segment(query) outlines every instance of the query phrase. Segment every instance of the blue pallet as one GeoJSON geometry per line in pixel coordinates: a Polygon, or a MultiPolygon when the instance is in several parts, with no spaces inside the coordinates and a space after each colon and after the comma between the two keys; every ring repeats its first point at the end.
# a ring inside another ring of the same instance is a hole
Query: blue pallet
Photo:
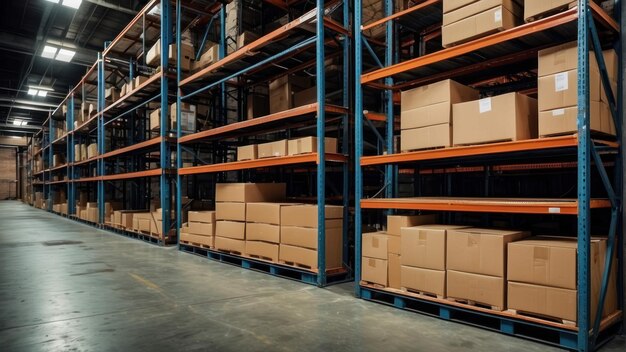
{"type": "MultiPolygon", "coordinates": [[[[297,268],[278,264],[252,258],[244,257],[209,249],[192,246],[180,243],[179,248],[181,251],[208,258],[217,261],[269,274],[275,276],[289,279],[317,286],[317,274],[312,272],[297,268]]],[[[352,281],[353,279],[347,270],[344,272],[326,275],[326,285],[334,284],[352,281]]]]}
{"type": "Polygon", "coordinates": [[[107,225],[100,225],[99,228],[127,237],[140,240],[154,245],[163,246],[167,244],[162,240],[149,235],[144,234],[125,230],[117,228],[107,225]]]}

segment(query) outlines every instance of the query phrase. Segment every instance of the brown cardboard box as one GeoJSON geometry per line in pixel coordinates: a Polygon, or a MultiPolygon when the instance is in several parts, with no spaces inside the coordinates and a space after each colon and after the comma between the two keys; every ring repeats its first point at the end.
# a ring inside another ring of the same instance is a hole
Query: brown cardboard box
{"type": "MultiPolygon", "coordinates": [[[[578,121],[578,106],[571,106],[573,107],[562,108],[546,111],[539,112],[538,123],[538,133],[540,137],[576,133],[578,129],[577,123],[578,121]]],[[[591,131],[611,134],[613,129],[606,119],[603,110],[606,106],[603,102],[590,101],[589,110],[590,127],[591,131]]]]}
{"type": "Polygon", "coordinates": [[[400,255],[401,253],[401,236],[393,235],[386,233],[387,237],[388,237],[387,241],[388,253],[391,254],[395,254],[400,255]]]}
{"type": "MultiPolygon", "coordinates": [[[[318,249],[318,229],[316,228],[289,226],[281,226],[280,239],[281,243],[289,245],[303,247],[313,249],[318,249]]],[[[334,220],[326,220],[326,236],[327,242],[331,240],[335,242],[341,243],[343,220],[339,219],[334,220]]]]}
{"type": "Polygon", "coordinates": [[[516,17],[522,17],[523,12],[522,7],[518,2],[520,0],[480,0],[450,12],[444,13],[443,18],[442,25],[447,26],[451,24],[467,18],[484,12],[490,9],[500,6],[512,13],[516,17]]]}
{"type": "Polygon", "coordinates": [[[434,270],[401,265],[401,286],[403,290],[406,290],[436,295],[441,298],[446,296],[446,270],[434,270]]]}
{"type": "Polygon", "coordinates": [[[246,236],[245,236],[247,240],[262,241],[273,243],[280,243],[281,235],[281,227],[278,225],[267,224],[261,223],[246,223],[246,236]]]}
{"type": "Polygon", "coordinates": [[[388,261],[385,259],[373,258],[365,257],[365,255],[362,259],[362,266],[361,279],[367,282],[381,285],[386,286],[388,285],[388,261]]]}
{"type": "Polygon", "coordinates": [[[311,87],[311,79],[303,77],[291,75],[285,75],[269,83],[269,92],[270,112],[271,114],[290,109],[294,107],[293,97],[293,93],[311,87]]]}
{"type": "Polygon", "coordinates": [[[464,228],[464,226],[450,225],[434,225],[424,225],[412,227],[405,227],[401,228],[401,264],[405,266],[410,266],[436,270],[446,270],[446,233],[451,230],[464,228]]]}
{"type": "Polygon", "coordinates": [[[258,158],[258,149],[256,144],[252,144],[250,145],[249,145],[237,147],[237,161],[252,160],[254,160],[258,158]]]}
{"type": "Polygon", "coordinates": [[[215,211],[189,211],[188,214],[188,221],[191,222],[215,223],[215,211]]]}
{"type": "Polygon", "coordinates": [[[258,35],[252,32],[249,31],[245,31],[237,37],[237,48],[239,49],[246,45],[247,45],[258,39],[258,35]]]}
{"type": "MultiPolygon", "coordinates": [[[[401,113],[409,112],[416,109],[438,105],[445,102],[447,105],[478,99],[478,91],[466,86],[451,80],[444,80],[442,81],[401,92],[401,113]]],[[[422,127],[432,125],[451,122],[450,113],[449,109],[444,109],[443,114],[435,114],[432,118],[428,118],[421,116],[415,121],[401,121],[402,129],[422,127]]],[[[419,115],[424,115],[422,110],[419,115]]]]}
{"type": "Polygon", "coordinates": [[[556,10],[577,1],[573,0],[525,0],[524,5],[524,17],[525,21],[529,22],[539,16],[556,10]]]}
{"type": "Polygon", "coordinates": [[[279,258],[279,245],[260,241],[255,241],[245,240],[245,252],[247,255],[260,257],[262,259],[268,259],[272,261],[277,262],[279,258]]]}
{"type": "Polygon", "coordinates": [[[281,225],[281,208],[288,206],[300,205],[296,203],[280,203],[258,202],[252,202],[246,204],[247,209],[246,213],[246,217],[245,221],[250,222],[263,223],[268,224],[281,225]]]}
{"type": "Polygon", "coordinates": [[[249,94],[247,97],[247,112],[246,116],[247,120],[259,117],[269,115],[269,101],[267,95],[253,94],[249,94]]]}
{"type": "Polygon", "coordinates": [[[277,202],[284,201],[286,197],[286,183],[218,183],[216,186],[216,202],[277,202]]]}
{"type": "Polygon", "coordinates": [[[215,235],[215,230],[216,226],[214,224],[210,223],[193,222],[189,222],[187,229],[186,227],[186,232],[191,234],[198,235],[207,236],[211,236],[215,235]]]}
{"type": "Polygon", "coordinates": [[[147,81],[148,77],[142,76],[136,76],[134,79],[133,85],[133,89],[136,89],[145,82],[147,81]]]}
{"type": "Polygon", "coordinates": [[[216,220],[246,221],[246,203],[238,202],[216,202],[215,207],[216,209],[215,214],[216,220]]]}
{"type": "Polygon", "coordinates": [[[74,161],[79,161],[83,160],[81,156],[81,145],[77,144],[75,145],[74,146],[74,161]]]}
{"type": "Polygon", "coordinates": [[[453,105],[453,145],[463,145],[508,140],[523,140],[537,137],[537,100],[518,93],[509,93],[493,97],[481,99],[476,101],[461,103],[453,105]]]}
{"type": "MultiPolygon", "coordinates": [[[[205,53],[201,55],[197,61],[192,62],[191,71],[197,71],[214,63],[219,60],[219,44],[211,44],[213,45],[208,45],[208,49],[205,53]]],[[[211,43],[206,43],[209,44],[211,43]]]]}
{"type": "Polygon", "coordinates": [[[514,282],[508,281],[508,308],[519,311],[554,317],[574,322],[577,322],[577,292],[576,290],[537,285],[514,282]]]}
{"type": "Polygon", "coordinates": [[[246,223],[244,222],[228,221],[220,220],[216,222],[216,226],[215,235],[219,237],[225,237],[234,239],[245,240],[246,223]]]}
{"type": "MultiPolygon", "coordinates": [[[[181,105],[181,131],[185,132],[190,133],[196,132],[196,117],[197,119],[196,105],[182,102],[181,105]]],[[[172,103],[169,108],[169,112],[171,127],[172,130],[176,130],[177,126],[177,103],[172,103]]]]}
{"type": "Polygon", "coordinates": [[[114,102],[118,100],[120,96],[120,90],[114,87],[110,87],[105,90],[105,100],[106,100],[110,102],[114,102]]]}
{"type": "MultiPolygon", "coordinates": [[[[280,243],[279,257],[281,262],[294,263],[307,266],[313,269],[317,269],[318,264],[317,259],[318,254],[317,250],[287,245],[280,243]]],[[[342,266],[342,247],[340,241],[338,246],[327,241],[326,246],[326,269],[329,270],[343,267],[342,266]]]]}
{"type": "Polygon", "coordinates": [[[295,93],[294,92],[293,99],[293,103],[294,107],[297,107],[309,104],[317,103],[317,88],[318,87],[314,86],[295,93]]]}
{"type": "Polygon", "coordinates": [[[504,277],[506,273],[506,252],[508,243],[520,240],[528,236],[526,232],[510,230],[485,229],[475,228],[466,228],[464,229],[453,229],[447,231],[446,268],[449,270],[454,270],[486,275],[504,277]]]}
{"type": "MultiPolygon", "coordinates": [[[[161,40],[159,39],[151,48],[146,55],[146,64],[150,66],[161,66],[161,40]]],[[[181,43],[181,68],[184,72],[190,70],[191,60],[194,55],[194,51],[193,46],[185,43],[181,43]]],[[[176,64],[177,60],[177,48],[175,43],[169,45],[168,50],[168,64],[176,64]]]]}
{"type": "Polygon", "coordinates": [[[96,157],[98,155],[97,144],[95,143],[91,143],[87,148],[87,155],[89,159],[92,158],[96,157]]]}
{"type": "Polygon", "coordinates": [[[93,222],[94,223],[98,223],[99,221],[98,209],[96,208],[87,208],[87,221],[93,222]]]}
{"type": "Polygon", "coordinates": [[[420,225],[433,224],[437,222],[437,214],[429,214],[427,215],[412,215],[408,216],[404,215],[391,215],[387,216],[387,228],[386,232],[391,235],[401,236],[401,227],[411,227],[420,225]]]}
{"type": "Polygon", "coordinates": [[[195,244],[206,246],[212,248],[213,246],[214,236],[207,236],[191,234],[186,232],[186,228],[182,228],[180,232],[180,241],[183,241],[195,244]]]}
{"type": "Polygon", "coordinates": [[[443,14],[448,13],[457,9],[479,1],[481,0],[443,0],[443,14]]]}
{"type": "Polygon", "coordinates": [[[459,299],[470,300],[482,304],[491,306],[500,310],[505,309],[505,279],[501,277],[489,276],[451,270],[447,270],[446,274],[447,278],[446,283],[447,297],[459,299]]]}
{"type": "Polygon", "coordinates": [[[288,140],[280,140],[278,141],[270,142],[266,143],[258,144],[257,149],[258,147],[258,158],[279,157],[288,155],[288,140]]]}
{"type": "Polygon", "coordinates": [[[458,44],[491,34],[495,32],[512,28],[521,23],[521,20],[503,6],[496,7],[483,12],[442,27],[442,46],[447,47],[458,44]]]}
{"type": "MultiPolygon", "coordinates": [[[[292,226],[316,228],[318,227],[318,209],[317,205],[305,204],[307,205],[297,205],[282,207],[281,210],[281,226],[292,226]]],[[[341,206],[325,205],[325,219],[343,219],[343,207],[341,206]]]]}
{"type": "Polygon", "coordinates": [[[246,240],[237,239],[215,236],[214,241],[214,247],[219,250],[235,252],[242,254],[242,256],[245,252],[246,240]]]}
{"type": "Polygon", "coordinates": [[[410,151],[430,148],[447,147],[452,146],[452,129],[450,124],[444,123],[445,124],[434,125],[425,127],[401,130],[401,135],[400,139],[401,145],[401,151],[410,151]]]}
{"type": "MultiPolygon", "coordinates": [[[[544,111],[573,106],[577,106],[577,69],[567,71],[544,76],[538,78],[538,93],[539,101],[538,105],[539,111],[544,111]]],[[[599,71],[592,69],[590,70],[589,87],[590,101],[600,101],[600,80],[599,71]]]]}
{"type": "Polygon", "coordinates": [[[370,258],[375,258],[387,260],[388,258],[388,248],[387,243],[388,235],[383,232],[373,232],[369,233],[364,233],[362,236],[362,256],[370,258]]]}
{"type": "Polygon", "coordinates": [[[149,117],[150,130],[156,130],[160,128],[161,123],[161,110],[160,108],[150,112],[149,117]]]}
{"type": "MultiPolygon", "coordinates": [[[[401,285],[401,259],[399,254],[392,253],[388,253],[388,287],[398,289],[400,289],[401,285]]],[[[391,237],[396,237],[394,236],[388,236],[391,237]]]]}
{"type": "MultiPolygon", "coordinates": [[[[295,155],[309,153],[317,153],[317,137],[304,137],[299,139],[288,140],[288,155],[295,155]]],[[[327,137],[324,139],[325,143],[325,153],[337,153],[337,139],[335,138],[327,137]]]]}

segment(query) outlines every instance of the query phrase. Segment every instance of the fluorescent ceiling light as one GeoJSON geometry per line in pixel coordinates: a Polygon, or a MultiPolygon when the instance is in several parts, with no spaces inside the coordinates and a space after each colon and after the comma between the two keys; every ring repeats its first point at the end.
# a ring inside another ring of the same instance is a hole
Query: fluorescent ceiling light
{"type": "Polygon", "coordinates": [[[45,45],[43,51],[41,55],[42,57],[51,59],[55,58],[58,49],[54,47],[47,45],[45,45]]]}
{"type": "Polygon", "coordinates": [[[20,126],[21,126],[21,125],[23,121],[19,119],[14,119],[13,121],[13,125],[20,126]]]}
{"type": "Polygon", "coordinates": [[[70,62],[76,53],[75,51],[64,49],[60,49],[58,53],[55,58],[57,60],[65,62],[70,62]]]}
{"type": "Polygon", "coordinates": [[[57,4],[59,3],[59,0],[47,0],[45,1],[51,2],[57,4]]]}
{"type": "Polygon", "coordinates": [[[37,95],[40,97],[46,97],[48,92],[44,90],[40,90],[37,95]]]}
{"type": "Polygon", "coordinates": [[[49,92],[53,92],[55,90],[51,87],[45,86],[38,86],[30,85],[29,88],[31,89],[44,90],[49,92]]]}
{"type": "MultiPolygon", "coordinates": [[[[62,5],[76,9],[77,9],[80,7],[82,0],[63,0],[62,5]]],[[[57,0],[56,0],[57,2],[59,1],[57,0]]]]}
{"type": "Polygon", "coordinates": [[[37,95],[38,91],[37,89],[29,88],[28,93],[26,94],[31,95],[37,95]]]}

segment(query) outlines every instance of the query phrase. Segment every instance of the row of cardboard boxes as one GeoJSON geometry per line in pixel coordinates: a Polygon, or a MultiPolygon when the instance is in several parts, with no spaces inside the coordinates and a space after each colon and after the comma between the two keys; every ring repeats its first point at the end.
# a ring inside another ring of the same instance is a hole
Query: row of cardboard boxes
{"type": "MultiPolygon", "coordinates": [[[[463,226],[431,224],[437,219],[430,215],[416,216],[388,216],[387,232],[364,233],[362,237],[362,281],[417,294],[480,306],[499,311],[507,309],[515,313],[556,320],[564,324],[575,324],[577,317],[577,239],[572,237],[550,237],[544,236],[530,237],[530,233],[521,231],[476,228],[463,226]]],[[[606,238],[595,238],[591,240],[590,255],[590,266],[592,321],[598,305],[607,244],[606,238]]],[[[602,316],[606,317],[617,310],[617,276],[613,265],[602,316]]]]}
{"type": "MultiPolygon", "coordinates": [[[[450,80],[443,81],[402,92],[401,97],[401,131],[400,150],[404,151],[485,143],[500,141],[512,141],[576,133],[577,129],[578,82],[577,69],[577,42],[572,42],[539,51],[538,58],[538,100],[518,93],[511,93],[479,99],[479,91],[450,80]]],[[[589,85],[590,104],[589,109],[591,131],[614,136],[616,132],[610,111],[607,96],[603,90],[597,61],[591,52],[590,56],[589,85]]],[[[616,94],[618,71],[618,59],[614,50],[610,49],[603,52],[610,84],[616,94]]]]}
{"type": "MultiPolygon", "coordinates": [[[[286,156],[297,155],[317,152],[317,137],[305,137],[294,139],[277,141],[258,144],[253,144],[237,147],[237,161],[254,160],[264,158],[286,156]]],[[[326,137],[324,140],[325,144],[324,148],[326,153],[337,153],[337,138],[326,137]]]]}

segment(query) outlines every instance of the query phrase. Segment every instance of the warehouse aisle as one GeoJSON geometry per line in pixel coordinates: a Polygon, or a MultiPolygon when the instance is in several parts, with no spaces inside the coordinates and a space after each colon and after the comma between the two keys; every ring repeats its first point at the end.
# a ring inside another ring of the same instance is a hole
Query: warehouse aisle
{"type": "MultiPolygon", "coordinates": [[[[92,228],[13,201],[1,201],[0,206],[0,345],[3,351],[63,350],[128,351],[210,350],[217,351],[439,351],[545,351],[554,349],[531,342],[358,300],[353,297],[351,284],[321,289],[184,254],[173,248],[161,248],[92,228]]],[[[624,338],[613,341],[608,350],[624,351],[624,338]]]]}

